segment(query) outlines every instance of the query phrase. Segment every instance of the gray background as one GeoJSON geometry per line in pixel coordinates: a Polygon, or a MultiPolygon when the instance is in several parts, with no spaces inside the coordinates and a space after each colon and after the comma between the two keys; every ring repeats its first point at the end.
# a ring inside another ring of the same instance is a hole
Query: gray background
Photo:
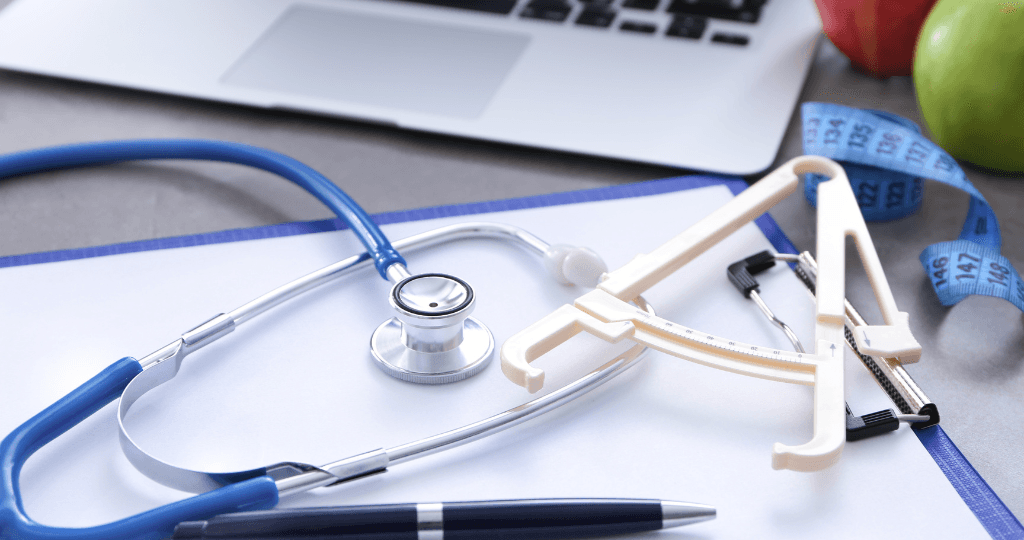
{"type": "MultiPolygon", "coordinates": [[[[198,137],[231,140],[270,148],[298,158],[331,178],[372,213],[582,189],[677,176],[686,171],[452,138],[330,119],[259,110],[0,71],[0,153],[63,143],[137,137],[198,137]]],[[[966,213],[968,196],[935,183],[927,183],[922,211],[902,220],[868,225],[901,309],[910,312],[913,333],[924,346],[924,360],[908,369],[940,409],[945,430],[1017,517],[1024,516],[1024,461],[1020,458],[1024,436],[1024,321],[1020,312],[1003,300],[973,297],[950,309],[938,305],[916,256],[929,244],[956,238],[966,213]]],[[[191,162],[122,165],[2,180],[0,188],[0,256],[331,217],[319,203],[289,183],[249,169],[191,162]]],[[[800,101],[823,101],[890,111],[921,122],[910,78],[879,80],[852,70],[847,60],[826,40],[819,50],[800,101]]],[[[991,203],[1003,227],[1004,253],[1018,269],[1024,269],[1024,218],[1018,209],[1024,200],[1024,179],[990,174],[965,165],[969,178],[991,203]]],[[[813,249],[815,216],[801,194],[794,194],[771,212],[799,249],[813,249]]],[[[798,117],[795,112],[776,164],[801,154],[798,117]]],[[[862,271],[851,266],[850,296],[869,308],[871,295],[862,271]]],[[[877,310],[864,309],[867,319],[879,321],[877,310]]]]}

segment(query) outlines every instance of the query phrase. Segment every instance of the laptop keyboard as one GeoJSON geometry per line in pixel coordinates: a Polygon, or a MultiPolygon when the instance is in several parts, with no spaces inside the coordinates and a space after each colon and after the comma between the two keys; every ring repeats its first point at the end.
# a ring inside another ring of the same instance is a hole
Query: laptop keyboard
{"type": "MultiPolygon", "coordinates": [[[[616,29],[621,32],[642,35],[662,34],[666,37],[699,40],[705,35],[710,20],[715,19],[752,24],[757,23],[766,0],[401,0],[401,1],[504,15],[526,20],[537,20],[595,28],[616,29]],[[658,23],[664,17],[668,18],[668,24],[658,23]]],[[[749,43],[749,36],[741,32],[717,32],[710,38],[711,42],[743,47],[749,43]]]]}

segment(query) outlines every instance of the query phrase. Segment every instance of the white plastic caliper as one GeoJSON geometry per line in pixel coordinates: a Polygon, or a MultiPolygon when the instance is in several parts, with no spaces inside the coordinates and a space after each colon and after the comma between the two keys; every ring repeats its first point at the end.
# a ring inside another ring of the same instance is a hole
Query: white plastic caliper
{"type": "Polygon", "coordinates": [[[597,289],[578,298],[572,306],[565,305],[507,340],[501,350],[502,370],[509,379],[533,393],[542,388],[545,372],[529,364],[583,330],[612,343],[627,338],[671,355],[719,369],[770,380],[814,386],[814,437],[808,443],[793,447],[776,442],[772,451],[772,467],[810,472],[827,468],[838,460],[845,442],[845,408],[843,362],[844,320],[845,236],[854,238],[886,325],[855,327],[855,341],[863,354],[898,358],[906,364],[919,360],[921,348],[909,330],[907,313],[899,312],[843,167],[829,159],[806,155],[789,161],[703,219],[649,254],[641,254],[620,268],[607,274],[597,289]],[[629,303],[664,278],[779,202],[797,188],[799,174],[818,173],[831,179],[820,184],[818,193],[816,318],[814,354],[804,354],[751,345],[693,330],[650,314],[629,303]]]}

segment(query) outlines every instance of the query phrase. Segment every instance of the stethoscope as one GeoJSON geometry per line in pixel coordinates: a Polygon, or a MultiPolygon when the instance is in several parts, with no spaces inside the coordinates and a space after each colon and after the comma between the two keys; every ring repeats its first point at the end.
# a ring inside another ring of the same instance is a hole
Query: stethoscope
{"type": "MultiPolygon", "coordinates": [[[[482,323],[471,317],[477,295],[468,283],[451,275],[436,273],[412,275],[398,250],[417,250],[464,238],[493,238],[513,243],[542,258],[546,270],[562,283],[594,287],[607,268],[598,256],[588,249],[547,243],[519,227],[490,223],[467,223],[439,228],[391,243],[369,216],[343,191],[312,168],[279,153],[242,144],[200,140],[141,140],[82,144],[41,149],[0,156],[0,178],[48,170],[148,159],[212,160],[247,165],[275,173],[303,187],[331,209],[352,229],[367,251],[321,269],[283,285],[230,312],[217,315],[140,360],[128,357],[120,360],[14,430],[0,444],[0,538],[107,540],[121,538],[161,539],[170,534],[177,523],[229,512],[275,507],[280,497],[354,479],[385,470],[388,466],[470,442],[508,428],[560,406],[597,387],[634,365],[645,348],[639,344],[578,380],[544,396],[472,424],[400,446],[371,451],[319,466],[290,461],[244,471],[206,472],[177,467],[145,452],[128,434],[123,418],[143,394],[175,377],[185,357],[233,331],[235,327],[303,293],[373,264],[381,276],[393,284],[388,298],[397,315],[379,326],[370,338],[372,356],[382,371],[405,381],[434,384],[458,381],[481,371],[494,355],[494,337],[482,323]],[[131,463],[142,473],[161,484],[199,495],[106,525],[78,529],[50,527],[35,522],[24,513],[19,487],[20,470],[30,455],[119,396],[118,417],[121,447],[131,463]]],[[[643,309],[652,311],[641,298],[635,302],[643,309]]]]}

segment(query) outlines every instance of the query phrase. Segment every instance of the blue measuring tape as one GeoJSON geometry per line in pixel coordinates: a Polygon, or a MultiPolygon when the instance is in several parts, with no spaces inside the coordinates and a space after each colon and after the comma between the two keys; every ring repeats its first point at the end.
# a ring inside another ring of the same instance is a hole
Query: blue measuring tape
{"type": "MultiPolygon", "coordinates": [[[[827,157],[843,164],[866,221],[892,220],[912,214],[921,206],[923,179],[931,179],[962,190],[971,196],[967,217],[958,239],[931,245],[919,256],[942,305],[951,306],[971,295],[982,295],[1003,298],[1024,312],[1024,282],[1008,260],[1000,254],[1001,234],[995,214],[980,192],[972,185],[954,159],[938,146],[925,138],[916,124],[902,117],[885,112],[862,110],[833,104],[805,103],[802,107],[804,153],[827,157]]],[[[812,205],[816,204],[817,185],[827,179],[819,175],[807,175],[804,194],[812,205]]]]}

